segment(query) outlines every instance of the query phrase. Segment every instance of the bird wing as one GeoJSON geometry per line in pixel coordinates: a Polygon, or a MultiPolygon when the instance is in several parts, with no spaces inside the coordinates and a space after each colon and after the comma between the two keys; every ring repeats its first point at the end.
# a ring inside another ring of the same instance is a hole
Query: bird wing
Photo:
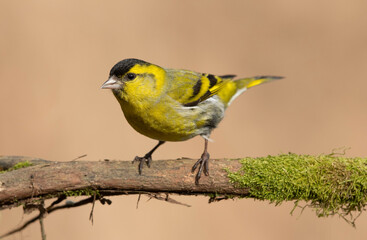
{"type": "Polygon", "coordinates": [[[166,72],[170,75],[169,78],[171,82],[167,91],[167,95],[179,102],[184,106],[190,107],[191,106],[195,106],[216,94],[225,84],[227,82],[231,81],[236,75],[231,75],[217,76],[210,74],[204,74],[189,71],[185,70],[171,70],[166,72]]]}

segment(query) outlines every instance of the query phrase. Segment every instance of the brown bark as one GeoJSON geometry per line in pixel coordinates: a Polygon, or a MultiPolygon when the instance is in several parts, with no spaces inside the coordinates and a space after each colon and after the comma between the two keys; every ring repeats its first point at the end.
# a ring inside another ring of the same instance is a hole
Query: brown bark
{"type": "Polygon", "coordinates": [[[0,173],[0,208],[12,204],[17,201],[30,199],[42,196],[56,196],[64,191],[86,189],[96,189],[103,195],[129,194],[149,192],[172,193],[191,195],[206,194],[215,194],[244,195],[248,194],[248,189],[241,189],[235,188],[229,181],[225,169],[227,168],[233,171],[238,170],[240,166],[239,162],[235,160],[220,159],[210,160],[210,176],[202,176],[199,185],[195,185],[194,174],[190,171],[196,160],[190,159],[164,160],[153,160],[151,167],[144,166],[142,175],[138,175],[137,163],[133,164],[129,161],[112,161],[108,160],[100,161],[84,161],[86,160],[63,162],[53,162],[35,158],[19,157],[0,156],[0,167],[4,166],[8,167],[18,162],[27,160],[35,165],[3,173],[0,173]],[[12,164],[8,164],[11,160],[12,164]]]}

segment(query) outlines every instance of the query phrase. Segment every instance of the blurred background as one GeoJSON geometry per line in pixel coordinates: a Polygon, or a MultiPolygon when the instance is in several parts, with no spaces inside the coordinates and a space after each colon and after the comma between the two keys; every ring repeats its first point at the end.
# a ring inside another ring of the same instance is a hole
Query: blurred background
{"type": "MultiPolygon", "coordinates": [[[[135,156],[144,154],[157,143],[137,133],[126,122],[117,102],[110,91],[100,89],[101,84],[107,79],[110,69],[116,62],[129,57],[139,58],[165,67],[186,69],[215,74],[236,74],[242,77],[260,75],[278,75],[287,77],[283,80],[251,89],[235,101],[228,110],[225,118],[211,136],[214,141],[208,145],[212,158],[255,156],[293,152],[301,154],[330,153],[335,147],[350,147],[347,156],[367,156],[367,96],[365,92],[367,85],[367,2],[362,0],[306,1],[278,0],[255,0],[119,1],[70,1],[0,1],[0,154],[33,156],[56,161],[68,161],[84,154],[88,155],[85,160],[100,160],[105,158],[131,161],[135,156]]],[[[366,235],[367,213],[362,214],[355,229],[338,217],[318,218],[312,210],[306,209],[301,216],[299,211],[291,216],[292,202],[278,207],[264,202],[247,199],[207,204],[208,198],[174,196],[176,200],[192,205],[191,208],[143,198],[136,210],[137,196],[112,198],[113,204],[109,206],[96,205],[93,226],[88,219],[91,206],[57,212],[46,217],[45,224],[48,239],[226,239],[236,238],[257,239],[363,239],[366,235]]],[[[165,144],[154,155],[154,159],[169,159],[183,157],[197,158],[202,154],[203,140],[198,137],[186,142],[165,144]]],[[[0,235],[30,217],[18,209],[0,211],[0,235]]],[[[14,235],[6,239],[40,239],[39,223],[35,223],[21,233],[14,235]]]]}

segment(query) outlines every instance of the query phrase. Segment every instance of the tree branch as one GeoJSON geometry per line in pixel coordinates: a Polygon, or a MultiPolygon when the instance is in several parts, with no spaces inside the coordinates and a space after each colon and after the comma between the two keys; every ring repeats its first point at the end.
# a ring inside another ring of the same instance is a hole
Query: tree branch
{"type": "MultiPolygon", "coordinates": [[[[2,235],[0,235],[0,239],[21,231],[28,227],[31,224],[37,221],[38,220],[40,221],[41,233],[42,239],[46,239],[45,228],[44,230],[43,219],[44,219],[46,214],[51,214],[52,212],[64,209],[79,207],[88,204],[93,203],[96,199],[92,196],[85,199],[81,200],[77,202],[73,202],[69,201],[64,204],[59,206],[54,206],[58,203],[59,203],[66,198],[62,197],[53,202],[50,206],[45,209],[43,203],[34,205],[33,206],[25,205],[24,210],[29,212],[29,208],[38,208],[40,213],[36,216],[28,220],[20,226],[2,235]]],[[[111,205],[111,201],[102,197],[97,196],[98,200],[103,204],[107,203],[111,205]]],[[[92,211],[91,214],[93,214],[92,211]]]]}
{"type": "Polygon", "coordinates": [[[233,171],[239,170],[241,164],[235,160],[211,160],[210,164],[210,177],[202,177],[199,185],[195,185],[194,176],[190,170],[196,160],[189,159],[153,161],[151,168],[144,167],[142,175],[138,175],[137,165],[130,162],[122,161],[112,161],[108,160],[100,161],[83,161],[55,162],[38,159],[22,157],[12,157],[2,156],[0,159],[0,166],[6,166],[9,168],[17,163],[26,161],[34,165],[12,171],[0,173],[0,208],[2,208],[16,204],[20,201],[29,200],[36,197],[53,197],[57,196],[61,193],[68,195],[93,195],[93,191],[97,191],[105,196],[120,194],[135,194],[147,192],[174,193],[191,195],[206,194],[228,194],[236,196],[242,196],[248,194],[248,189],[244,188],[236,188],[230,183],[225,170],[227,168],[233,171]],[[13,164],[8,164],[10,160],[13,164]]]}
{"type": "Polygon", "coordinates": [[[304,155],[298,155],[289,153],[276,156],[230,160],[226,159],[215,159],[210,161],[210,176],[201,178],[199,185],[195,185],[194,175],[190,170],[196,160],[188,159],[166,160],[153,161],[151,168],[144,167],[142,176],[138,174],[137,165],[130,162],[105,160],[96,162],[84,161],[55,162],[32,158],[0,156],[0,168],[9,170],[0,172],[0,208],[23,205],[28,206],[48,198],[59,198],[47,208],[45,212],[58,207],[54,206],[70,196],[89,195],[93,201],[106,202],[105,196],[133,194],[147,194],[156,199],[179,204],[167,196],[171,193],[189,195],[210,195],[209,202],[236,197],[249,197],[262,200],[268,200],[277,204],[287,201],[294,201],[297,208],[299,201],[305,201],[307,205],[315,209],[318,216],[338,215],[352,224],[362,211],[367,203],[367,158],[348,158],[336,153],[316,156],[304,155]]]}

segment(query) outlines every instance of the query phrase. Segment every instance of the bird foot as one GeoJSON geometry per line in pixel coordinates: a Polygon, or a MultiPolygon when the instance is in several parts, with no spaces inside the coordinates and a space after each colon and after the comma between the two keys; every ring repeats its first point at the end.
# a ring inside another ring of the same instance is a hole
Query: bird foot
{"type": "Polygon", "coordinates": [[[202,155],[200,159],[193,165],[192,169],[192,173],[194,173],[197,167],[199,166],[199,168],[197,173],[195,177],[195,184],[197,185],[199,184],[199,180],[203,171],[206,176],[210,175],[209,174],[209,161],[210,155],[209,153],[205,151],[202,155]]]}
{"type": "Polygon", "coordinates": [[[146,163],[149,168],[150,168],[150,164],[152,160],[152,159],[151,155],[146,155],[143,157],[136,156],[132,162],[132,163],[137,162],[139,162],[138,168],[139,174],[140,175],[142,174],[142,170],[144,162],[146,163]]]}

